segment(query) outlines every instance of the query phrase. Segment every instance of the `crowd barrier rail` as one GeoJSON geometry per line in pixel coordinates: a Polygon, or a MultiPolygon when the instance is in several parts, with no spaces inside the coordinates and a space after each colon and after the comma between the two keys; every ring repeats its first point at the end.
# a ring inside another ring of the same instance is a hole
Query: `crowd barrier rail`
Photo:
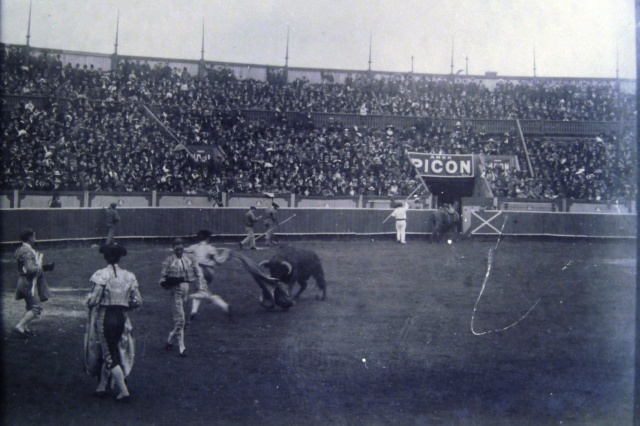
{"type": "MultiPolygon", "coordinates": [[[[505,235],[524,236],[544,236],[636,239],[637,231],[637,215],[633,213],[582,213],[509,210],[496,210],[478,203],[463,204],[461,231],[468,237],[505,235]]],[[[245,207],[204,208],[194,207],[122,207],[118,209],[121,219],[116,232],[116,238],[137,239],[157,239],[194,236],[200,229],[208,229],[217,237],[239,237],[245,235],[244,218],[247,211],[245,207]]],[[[36,229],[38,241],[83,241],[104,242],[107,232],[105,208],[24,208],[0,210],[1,227],[0,244],[17,243],[20,231],[28,227],[36,229]]],[[[392,211],[390,206],[386,208],[309,208],[283,207],[279,209],[280,222],[288,221],[275,231],[280,235],[296,237],[303,236],[315,237],[330,236],[350,237],[363,236],[382,236],[393,238],[395,231],[394,219],[388,217],[392,211]]],[[[407,234],[411,236],[428,237],[433,233],[435,209],[410,209],[407,213],[407,234]]],[[[265,231],[261,220],[254,231],[261,233],[265,231]]],[[[264,205],[257,210],[264,213],[264,205]]]]}
{"type": "MultiPolygon", "coordinates": [[[[272,200],[261,194],[223,193],[215,199],[207,195],[174,193],[152,191],[148,192],[101,192],[79,191],[60,191],[56,193],[63,208],[107,208],[111,203],[115,203],[121,208],[226,208],[230,207],[247,209],[252,205],[259,208],[267,206],[272,200]]],[[[636,200],[592,201],[557,198],[551,200],[541,199],[462,197],[462,205],[481,206],[485,208],[512,210],[615,214],[626,213],[637,213],[636,200]]],[[[308,196],[289,194],[275,194],[273,200],[279,207],[300,208],[323,208],[328,209],[339,208],[390,209],[392,197],[375,195],[333,196],[308,196]]],[[[48,208],[53,196],[53,192],[34,191],[6,190],[0,192],[0,209],[48,208]]],[[[411,204],[411,209],[429,209],[439,205],[436,197],[416,198],[411,204]]],[[[395,196],[394,199],[402,199],[402,196],[395,196]]]]}

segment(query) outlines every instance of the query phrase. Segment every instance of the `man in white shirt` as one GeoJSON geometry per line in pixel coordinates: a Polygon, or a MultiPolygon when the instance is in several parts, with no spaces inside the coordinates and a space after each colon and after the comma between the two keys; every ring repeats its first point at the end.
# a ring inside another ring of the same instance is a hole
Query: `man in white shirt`
{"type": "Polygon", "coordinates": [[[206,230],[200,230],[197,235],[198,243],[185,248],[185,254],[194,259],[201,272],[198,290],[188,296],[192,301],[192,307],[190,315],[191,321],[197,316],[199,307],[203,300],[208,300],[220,308],[232,319],[231,307],[220,296],[211,293],[209,287],[213,282],[215,275],[215,267],[223,263],[229,258],[230,249],[218,249],[208,242],[211,235],[210,231],[206,230]]]}
{"type": "Polygon", "coordinates": [[[395,208],[391,215],[391,216],[395,218],[396,226],[396,238],[398,243],[402,244],[406,244],[405,237],[406,228],[407,222],[407,211],[409,207],[408,203],[404,200],[401,205],[395,208]]]}

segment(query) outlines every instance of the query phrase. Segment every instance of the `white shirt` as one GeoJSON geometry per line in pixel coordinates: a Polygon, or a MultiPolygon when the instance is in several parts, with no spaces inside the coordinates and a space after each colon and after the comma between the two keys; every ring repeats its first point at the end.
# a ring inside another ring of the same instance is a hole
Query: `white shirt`
{"type": "Polygon", "coordinates": [[[185,253],[195,259],[199,265],[210,266],[215,266],[220,263],[224,263],[227,259],[223,252],[219,252],[217,248],[204,241],[185,248],[185,253]]]}
{"type": "Polygon", "coordinates": [[[407,202],[404,202],[402,206],[397,208],[393,211],[391,215],[397,220],[406,220],[407,216],[407,211],[409,207],[407,202]]]}

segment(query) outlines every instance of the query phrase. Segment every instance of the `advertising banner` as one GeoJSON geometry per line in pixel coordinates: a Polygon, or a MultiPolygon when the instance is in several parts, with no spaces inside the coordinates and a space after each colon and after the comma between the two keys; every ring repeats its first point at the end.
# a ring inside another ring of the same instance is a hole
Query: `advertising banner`
{"type": "Polygon", "coordinates": [[[452,155],[408,152],[408,157],[418,173],[421,177],[452,178],[474,178],[474,163],[472,154],[450,154],[452,155]]]}

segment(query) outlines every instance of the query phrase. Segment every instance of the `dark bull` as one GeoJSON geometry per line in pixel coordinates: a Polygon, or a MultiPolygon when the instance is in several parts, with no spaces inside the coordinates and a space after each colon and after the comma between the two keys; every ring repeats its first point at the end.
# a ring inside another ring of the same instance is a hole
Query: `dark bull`
{"type": "Polygon", "coordinates": [[[302,292],[306,289],[309,278],[313,277],[318,288],[322,291],[322,295],[317,295],[315,299],[322,300],[326,300],[326,283],[323,268],[320,260],[316,253],[312,251],[291,246],[282,246],[279,252],[274,255],[270,260],[261,262],[260,266],[268,269],[272,277],[287,285],[291,294],[296,282],[301,286],[298,291],[293,297],[294,301],[298,299],[302,292]]]}

